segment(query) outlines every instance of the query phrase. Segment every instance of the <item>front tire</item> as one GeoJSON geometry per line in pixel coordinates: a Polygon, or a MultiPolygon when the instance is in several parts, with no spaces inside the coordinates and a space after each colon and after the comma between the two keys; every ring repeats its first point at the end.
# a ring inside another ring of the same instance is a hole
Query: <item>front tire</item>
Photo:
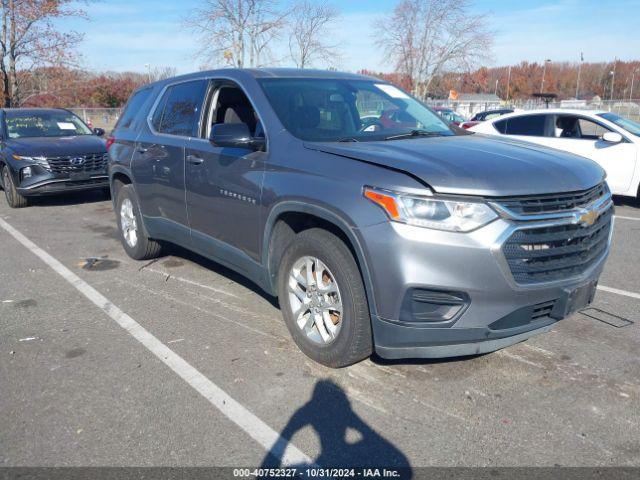
{"type": "Polygon", "coordinates": [[[278,291],[280,305],[286,325],[294,341],[305,354],[317,362],[332,368],[345,367],[367,358],[372,352],[372,339],[370,315],[364,285],[356,261],[348,248],[342,240],[326,230],[315,228],[299,233],[284,253],[278,272],[278,291]]]}
{"type": "Polygon", "coordinates": [[[161,244],[146,235],[139,207],[132,185],[122,185],[117,192],[116,213],[119,232],[122,245],[127,254],[132,258],[136,260],[146,260],[159,257],[161,253],[161,244]]]}
{"type": "Polygon", "coordinates": [[[1,172],[2,176],[2,183],[8,205],[12,208],[23,208],[28,206],[28,198],[18,193],[12,176],[10,172],[10,166],[5,165],[1,172]]]}

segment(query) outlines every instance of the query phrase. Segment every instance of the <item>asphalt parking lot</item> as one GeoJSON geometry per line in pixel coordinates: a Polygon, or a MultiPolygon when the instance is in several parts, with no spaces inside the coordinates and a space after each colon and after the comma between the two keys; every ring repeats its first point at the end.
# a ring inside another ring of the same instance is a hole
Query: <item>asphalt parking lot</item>
{"type": "Polygon", "coordinates": [[[202,258],[177,249],[155,262],[137,262],[128,258],[120,246],[110,201],[99,193],[38,201],[30,209],[12,210],[0,201],[0,466],[96,466],[246,466],[275,465],[283,459],[327,465],[446,466],[640,466],[640,205],[618,201],[612,251],[593,308],[558,323],[551,332],[490,355],[446,361],[385,361],[375,358],[345,369],[331,370],[311,362],[295,347],[281,319],[277,304],[239,276],[202,258]]]}

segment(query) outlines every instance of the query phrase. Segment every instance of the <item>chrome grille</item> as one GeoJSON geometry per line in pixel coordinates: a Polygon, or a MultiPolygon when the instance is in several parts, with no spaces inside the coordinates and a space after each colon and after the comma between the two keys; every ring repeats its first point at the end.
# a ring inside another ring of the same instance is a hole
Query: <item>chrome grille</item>
{"type": "Polygon", "coordinates": [[[53,173],[64,173],[87,172],[98,172],[102,173],[106,171],[108,160],[108,153],[95,153],[97,154],[57,157],[46,157],[47,164],[43,164],[44,168],[53,173]],[[73,164],[72,159],[82,158],[82,162],[78,164],[73,164]]]}
{"type": "Polygon", "coordinates": [[[594,187],[581,191],[558,194],[527,196],[503,198],[496,198],[493,201],[505,209],[518,215],[530,215],[560,212],[586,206],[608,193],[608,187],[604,182],[594,187]]]}
{"type": "Polygon", "coordinates": [[[565,224],[541,227],[517,229],[501,247],[515,281],[520,284],[528,284],[565,279],[582,274],[598,261],[607,250],[613,215],[613,208],[607,208],[590,227],[579,224],[565,224]]]}

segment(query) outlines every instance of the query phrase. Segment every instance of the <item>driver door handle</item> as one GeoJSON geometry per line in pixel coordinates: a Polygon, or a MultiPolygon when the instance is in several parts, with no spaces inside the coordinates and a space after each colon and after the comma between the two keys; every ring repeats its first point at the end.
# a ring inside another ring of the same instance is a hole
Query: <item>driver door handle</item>
{"type": "Polygon", "coordinates": [[[199,165],[203,163],[204,161],[204,159],[195,155],[188,155],[186,158],[187,162],[194,165],[199,165]]]}

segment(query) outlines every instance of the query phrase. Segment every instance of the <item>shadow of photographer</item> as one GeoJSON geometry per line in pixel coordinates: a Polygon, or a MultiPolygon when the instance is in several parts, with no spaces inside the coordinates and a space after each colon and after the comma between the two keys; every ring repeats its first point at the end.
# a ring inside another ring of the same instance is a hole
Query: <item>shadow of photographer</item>
{"type": "MultiPolygon", "coordinates": [[[[321,380],[316,383],[311,399],[293,414],[280,434],[289,443],[296,433],[310,426],[318,436],[320,443],[320,452],[312,465],[288,465],[300,468],[310,467],[333,468],[373,468],[402,469],[402,478],[411,478],[411,471],[408,459],[401,451],[362,420],[353,410],[350,402],[342,388],[330,380],[321,380]]],[[[282,467],[282,459],[284,452],[281,445],[274,445],[264,458],[262,468],[282,467]]]]}

